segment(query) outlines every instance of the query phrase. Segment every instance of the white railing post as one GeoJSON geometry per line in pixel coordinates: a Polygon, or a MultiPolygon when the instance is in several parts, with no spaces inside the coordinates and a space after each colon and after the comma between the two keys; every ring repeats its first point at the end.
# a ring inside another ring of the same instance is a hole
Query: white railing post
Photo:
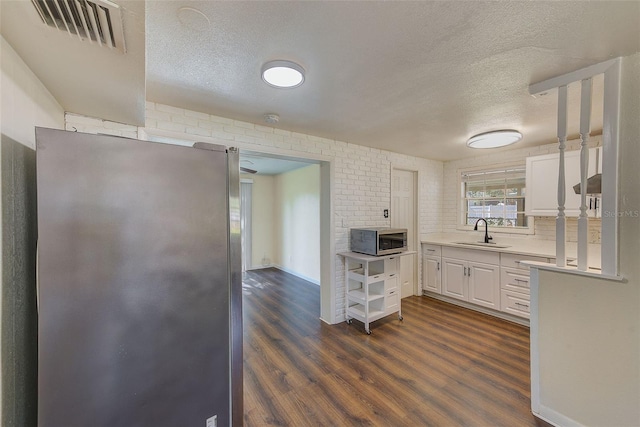
{"type": "Polygon", "coordinates": [[[566,228],[565,205],[565,152],[567,136],[567,113],[568,109],[567,100],[567,86],[563,85],[558,88],[558,115],[557,132],[559,143],[559,169],[557,194],[558,198],[558,215],[556,219],[556,266],[561,267],[566,267],[566,228]]]}
{"type": "Polygon", "coordinates": [[[580,183],[581,199],[580,212],[578,220],[578,246],[577,250],[578,262],[578,269],[582,271],[586,271],[588,267],[588,220],[586,200],[589,159],[589,151],[588,142],[590,135],[590,123],[592,104],[591,100],[592,94],[592,78],[582,79],[581,89],[580,128],[581,141],[580,164],[580,183]]]}
{"type": "Polygon", "coordinates": [[[603,155],[602,160],[601,246],[600,255],[602,276],[618,277],[619,244],[618,227],[620,215],[625,215],[630,213],[618,211],[618,157],[621,85],[621,58],[616,58],[529,85],[529,93],[534,96],[547,94],[551,90],[558,89],[558,137],[560,145],[560,159],[558,189],[558,215],[556,219],[556,254],[558,267],[566,267],[566,227],[564,210],[565,204],[564,152],[566,139],[567,109],[567,86],[575,82],[582,81],[582,96],[580,128],[583,140],[581,148],[585,154],[581,154],[581,216],[578,220],[579,233],[578,246],[579,269],[588,270],[588,220],[583,213],[586,207],[586,185],[584,172],[588,167],[587,143],[589,136],[589,123],[586,123],[590,116],[591,103],[583,100],[592,96],[592,78],[600,74],[604,74],[604,94],[602,140],[603,155]]]}

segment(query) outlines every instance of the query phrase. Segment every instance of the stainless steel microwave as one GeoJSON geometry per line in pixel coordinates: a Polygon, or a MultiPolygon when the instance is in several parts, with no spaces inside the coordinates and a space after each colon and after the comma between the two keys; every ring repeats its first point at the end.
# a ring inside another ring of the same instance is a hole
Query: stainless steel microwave
{"type": "Polygon", "coordinates": [[[354,228],[350,229],[350,251],[376,256],[380,256],[399,253],[407,250],[407,229],[389,228],[378,227],[380,228],[354,228]]]}

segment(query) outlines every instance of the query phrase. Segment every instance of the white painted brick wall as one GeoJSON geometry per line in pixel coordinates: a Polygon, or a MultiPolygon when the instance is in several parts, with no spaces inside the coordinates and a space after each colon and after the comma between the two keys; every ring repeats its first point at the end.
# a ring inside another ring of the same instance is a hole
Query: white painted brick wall
{"type": "MultiPolygon", "coordinates": [[[[535,217],[535,237],[540,239],[549,240],[556,240],[555,221],[556,221],[555,217],[535,217]]],[[[601,218],[589,218],[588,237],[588,243],[600,244],[601,226],[601,218]]],[[[578,219],[570,217],[572,218],[567,218],[566,227],[566,237],[568,242],[577,242],[577,229],[578,219]]]]}
{"type": "Polygon", "coordinates": [[[73,131],[98,134],[103,134],[133,138],[138,138],[138,128],[137,126],[125,124],[88,117],[66,112],[65,115],[65,129],[69,131],[73,131]]]}
{"type": "MultiPolygon", "coordinates": [[[[392,167],[419,171],[419,234],[442,231],[443,219],[443,162],[419,158],[333,140],[225,118],[151,102],[146,102],[146,127],[138,130],[134,127],[117,130],[129,133],[133,138],[158,130],[176,139],[192,140],[194,135],[216,140],[220,143],[246,150],[261,152],[274,150],[292,157],[322,156],[334,164],[334,196],[335,242],[336,252],[348,251],[348,231],[350,227],[369,226],[390,226],[389,219],[383,218],[383,209],[390,209],[391,183],[390,175],[392,167]]],[[[116,134],[105,121],[68,114],[66,124],[84,132],[116,134]]],[[[339,319],[343,318],[345,312],[343,259],[337,255],[335,259],[336,305],[335,316],[339,319]]]]}

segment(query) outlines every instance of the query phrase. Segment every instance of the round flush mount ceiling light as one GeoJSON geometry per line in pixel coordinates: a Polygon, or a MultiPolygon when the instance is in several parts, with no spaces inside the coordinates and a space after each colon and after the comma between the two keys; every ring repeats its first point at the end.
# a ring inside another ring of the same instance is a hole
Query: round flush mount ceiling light
{"type": "Polygon", "coordinates": [[[268,62],[262,66],[262,79],[268,84],[274,87],[281,88],[292,88],[300,86],[304,81],[304,69],[299,65],[290,61],[282,60],[277,60],[268,62]]]}
{"type": "Polygon", "coordinates": [[[467,146],[471,148],[477,148],[482,149],[502,147],[516,143],[522,139],[522,135],[520,132],[513,130],[498,130],[479,134],[472,137],[467,141],[467,146]]]}

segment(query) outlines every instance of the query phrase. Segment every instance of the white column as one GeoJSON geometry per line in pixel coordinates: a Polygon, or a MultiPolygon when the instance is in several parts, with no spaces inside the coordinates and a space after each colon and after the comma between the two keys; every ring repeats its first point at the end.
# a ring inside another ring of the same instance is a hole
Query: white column
{"type": "Polygon", "coordinates": [[[592,78],[582,80],[581,91],[580,128],[581,141],[580,164],[580,179],[581,199],[580,212],[578,220],[578,269],[584,271],[588,269],[588,220],[586,200],[589,157],[588,141],[590,136],[590,128],[592,84],[592,78]]]}
{"type": "Polygon", "coordinates": [[[566,230],[565,203],[565,152],[567,136],[567,113],[568,109],[567,102],[567,86],[563,85],[558,88],[558,113],[557,134],[559,142],[559,166],[558,187],[557,191],[558,199],[558,214],[556,220],[556,266],[561,267],[566,267],[566,253],[565,249],[566,243],[566,230]]]}
{"type": "Polygon", "coordinates": [[[602,218],[601,243],[601,253],[602,273],[609,275],[618,275],[618,253],[619,249],[618,242],[618,156],[619,134],[620,106],[621,72],[620,61],[619,57],[604,73],[604,98],[603,121],[603,151],[602,174],[602,202],[601,206],[602,218]]]}

